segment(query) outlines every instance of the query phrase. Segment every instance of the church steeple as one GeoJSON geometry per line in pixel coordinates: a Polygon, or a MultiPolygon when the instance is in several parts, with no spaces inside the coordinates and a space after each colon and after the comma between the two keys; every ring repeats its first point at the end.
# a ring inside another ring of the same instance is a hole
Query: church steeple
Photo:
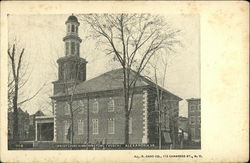
{"type": "Polygon", "coordinates": [[[78,35],[78,29],[80,25],[77,18],[72,13],[72,15],[68,17],[67,21],[65,22],[66,26],[66,36],[62,39],[65,43],[65,56],[58,59],[57,61],[59,69],[58,70],[58,79],[54,84],[54,93],[61,91],[62,87],[61,86],[67,83],[68,84],[78,82],[76,83],[82,82],[86,80],[86,67],[87,61],[84,59],[80,57],[80,44],[82,41],[80,37],[78,35]]]}
{"type": "Polygon", "coordinates": [[[82,41],[80,37],[78,35],[78,28],[80,24],[78,21],[78,20],[72,13],[72,15],[68,17],[67,21],[65,22],[66,26],[66,35],[63,39],[63,40],[65,43],[65,54],[66,56],[71,55],[75,55],[79,56],[80,52],[80,44],[82,41]]]}

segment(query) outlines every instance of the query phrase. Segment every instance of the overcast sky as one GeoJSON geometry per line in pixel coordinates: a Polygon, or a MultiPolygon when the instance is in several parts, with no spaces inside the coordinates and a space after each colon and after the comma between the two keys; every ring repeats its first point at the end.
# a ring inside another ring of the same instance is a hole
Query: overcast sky
{"type": "MultiPolygon", "coordinates": [[[[58,57],[64,56],[64,43],[62,39],[66,34],[66,29],[65,22],[69,15],[9,15],[9,44],[16,38],[19,47],[25,47],[25,58],[29,65],[29,71],[31,74],[28,82],[23,89],[24,92],[22,96],[24,98],[28,97],[36,92],[44,83],[48,83],[40,93],[33,99],[29,102],[25,104],[22,108],[32,114],[40,109],[49,114],[51,109],[48,105],[49,98],[52,94],[52,83],[50,82],[57,80],[57,71],[55,64],[58,57]]],[[[200,68],[199,39],[200,35],[199,26],[199,17],[196,15],[167,15],[167,21],[175,28],[182,30],[182,38],[183,48],[178,49],[172,62],[167,71],[166,89],[184,99],[184,100],[180,102],[180,116],[187,116],[187,104],[185,99],[190,98],[200,98],[200,68]]],[[[86,58],[88,62],[87,67],[87,80],[112,69],[110,58],[105,55],[103,51],[95,48],[94,40],[86,40],[87,32],[86,26],[80,22],[79,35],[83,40],[80,47],[81,57],[86,58]]]]}

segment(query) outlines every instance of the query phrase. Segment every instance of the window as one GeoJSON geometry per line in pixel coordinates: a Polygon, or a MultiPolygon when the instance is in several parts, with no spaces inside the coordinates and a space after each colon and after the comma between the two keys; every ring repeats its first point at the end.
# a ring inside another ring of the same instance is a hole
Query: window
{"type": "Polygon", "coordinates": [[[64,106],[64,111],[65,115],[69,115],[70,113],[70,108],[68,103],[66,102],[64,106]]]}
{"type": "Polygon", "coordinates": [[[155,110],[158,110],[158,102],[156,98],[155,101],[155,110]]]}
{"type": "Polygon", "coordinates": [[[77,52],[76,52],[79,57],[80,51],[79,53],[80,48],[78,47],[80,47],[79,43],[75,44],[77,45],[77,52]]]}
{"type": "Polygon", "coordinates": [[[70,24],[68,24],[67,29],[68,27],[67,31],[70,32],[70,24]]]}
{"type": "Polygon", "coordinates": [[[200,116],[197,116],[197,123],[200,124],[201,123],[201,119],[200,116]]]}
{"type": "Polygon", "coordinates": [[[108,104],[108,112],[114,112],[114,99],[110,98],[108,104]]]}
{"type": "Polygon", "coordinates": [[[65,68],[63,71],[63,79],[66,80],[67,80],[67,72],[65,68]]]}
{"type": "Polygon", "coordinates": [[[113,119],[108,119],[108,134],[114,134],[115,132],[115,122],[114,124],[115,120],[113,119]]]}
{"type": "Polygon", "coordinates": [[[190,123],[191,125],[195,123],[195,117],[192,116],[190,120],[190,123]]]}
{"type": "Polygon", "coordinates": [[[93,130],[93,134],[98,134],[99,133],[98,128],[98,119],[92,119],[93,130]]]}
{"type": "Polygon", "coordinates": [[[76,33],[78,33],[78,26],[76,26],[76,33]]]}
{"type": "Polygon", "coordinates": [[[79,108],[80,106],[79,110],[80,109],[79,113],[82,114],[84,113],[85,108],[85,104],[83,100],[80,100],[79,103],[79,108]]]}
{"type": "Polygon", "coordinates": [[[69,42],[66,42],[66,57],[69,53],[69,42]]]}
{"type": "Polygon", "coordinates": [[[75,32],[75,28],[73,24],[71,26],[71,32],[75,32]]]}
{"type": "Polygon", "coordinates": [[[132,134],[132,117],[130,117],[129,120],[129,134],[132,134]]]}
{"type": "Polygon", "coordinates": [[[196,108],[196,106],[195,105],[191,105],[190,108],[190,112],[195,112],[196,108]]]}
{"type": "Polygon", "coordinates": [[[83,80],[84,76],[83,78],[84,74],[83,76],[84,72],[84,65],[82,64],[80,64],[80,68],[78,78],[79,80],[83,80]]]}
{"type": "Polygon", "coordinates": [[[195,136],[195,129],[193,127],[191,130],[191,137],[194,138],[195,136]]]}
{"type": "Polygon", "coordinates": [[[83,135],[84,127],[84,121],[83,120],[79,120],[78,123],[78,135],[83,135]]]}
{"type": "Polygon", "coordinates": [[[93,105],[93,113],[98,113],[99,109],[98,102],[95,98],[93,105]]]}
{"type": "Polygon", "coordinates": [[[64,134],[66,139],[66,135],[67,136],[69,131],[70,123],[69,121],[64,121],[64,134]]]}
{"type": "Polygon", "coordinates": [[[75,53],[75,42],[71,42],[71,54],[74,55],[75,53]]]}

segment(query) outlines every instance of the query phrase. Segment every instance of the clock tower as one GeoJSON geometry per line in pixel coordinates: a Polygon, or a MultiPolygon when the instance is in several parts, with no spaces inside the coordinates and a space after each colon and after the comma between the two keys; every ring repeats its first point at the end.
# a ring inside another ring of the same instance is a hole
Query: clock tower
{"type": "Polygon", "coordinates": [[[70,86],[74,84],[77,84],[86,80],[86,67],[87,61],[84,59],[80,57],[80,45],[82,41],[80,37],[78,35],[78,29],[80,25],[78,21],[77,17],[72,14],[72,15],[68,17],[67,21],[65,22],[66,26],[66,35],[63,39],[65,46],[65,56],[60,58],[57,60],[58,66],[58,80],[54,82],[54,94],[58,93],[59,92],[64,91],[66,83],[69,87],[70,86]]]}

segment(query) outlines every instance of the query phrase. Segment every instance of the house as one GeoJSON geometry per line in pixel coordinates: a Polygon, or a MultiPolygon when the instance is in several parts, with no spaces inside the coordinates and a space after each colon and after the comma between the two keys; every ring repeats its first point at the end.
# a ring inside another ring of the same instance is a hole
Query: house
{"type": "MultiPolygon", "coordinates": [[[[56,60],[59,66],[58,75],[58,80],[54,82],[54,92],[52,98],[55,102],[54,141],[61,143],[70,143],[69,130],[71,130],[71,118],[70,107],[67,101],[73,99],[72,107],[76,110],[73,114],[74,125],[73,129],[74,133],[74,143],[82,144],[87,143],[93,144],[97,143],[120,144],[124,144],[124,127],[125,117],[124,106],[122,69],[117,69],[107,72],[89,80],[86,80],[87,71],[86,70],[87,61],[80,57],[80,44],[82,40],[78,35],[78,28],[80,24],[75,16],[72,15],[67,19],[66,24],[67,29],[66,36],[62,39],[65,43],[65,56],[56,60]]],[[[129,143],[134,144],[143,144],[152,143],[157,144],[159,141],[159,128],[162,132],[162,143],[174,143],[177,141],[178,129],[178,122],[179,102],[181,98],[166,90],[160,87],[159,88],[163,95],[163,110],[159,111],[156,106],[156,85],[152,82],[140,75],[138,81],[136,82],[132,108],[129,120],[129,143]],[[159,112],[161,117],[160,128],[159,127],[159,112]]],[[[135,73],[132,69],[130,72],[131,80],[135,78],[135,73]]]]}
{"type": "MultiPolygon", "coordinates": [[[[26,110],[25,113],[20,107],[17,109],[18,123],[18,128],[19,140],[26,140],[28,139],[29,131],[29,114],[26,110]]],[[[13,132],[14,116],[14,112],[9,112],[8,115],[8,139],[11,140],[13,139],[13,132]]]]}
{"type": "Polygon", "coordinates": [[[188,105],[188,117],[189,121],[188,122],[189,130],[190,140],[194,142],[200,142],[201,140],[201,108],[200,109],[201,99],[199,98],[190,98],[192,99],[187,99],[188,105]]]}

